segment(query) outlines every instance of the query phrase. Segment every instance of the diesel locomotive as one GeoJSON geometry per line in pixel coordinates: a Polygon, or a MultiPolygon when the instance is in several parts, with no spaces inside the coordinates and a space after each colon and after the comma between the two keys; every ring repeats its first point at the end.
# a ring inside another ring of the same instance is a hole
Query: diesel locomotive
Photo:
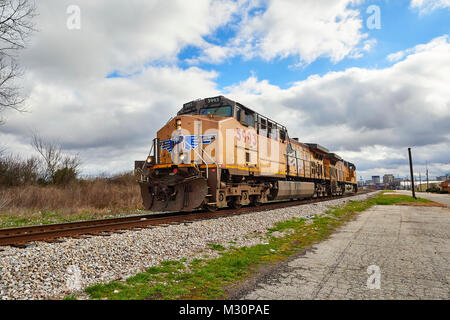
{"type": "Polygon", "coordinates": [[[227,206],[238,208],[243,205],[257,205],[270,201],[332,196],[357,192],[356,171],[355,165],[343,159],[317,143],[301,143],[298,138],[290,138],[286,127],[242,105],[223,96],[218,96],[185,103],[175,117],[171,118],[157,133],[146,161],[135,161],[135,169],[140,177],[139,182],[144,206],[147,210],[158,211],[190,211],[200,208],[205,208],[211,211],[227,206]]]}

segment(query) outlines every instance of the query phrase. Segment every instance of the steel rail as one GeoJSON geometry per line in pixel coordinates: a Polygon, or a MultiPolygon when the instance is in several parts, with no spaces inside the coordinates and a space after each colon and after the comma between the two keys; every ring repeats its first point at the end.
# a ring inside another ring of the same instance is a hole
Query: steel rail
{"type": "MultiPolygon", "coordinates": [[[[269,202],[258,206],[244,206],[237,210],[228,208],[222,209],[215,212],[200,211],[195,211],[190,213],[182,212],[175,212],[155,214],[137,215],[124,217],[54,224],[22,227],[4,229],[0,229],[0,246],[12,245],[15,246],[24,246],[28,243],[34,241],[56,241],[60,238],[69,237],[75,238],[85,235],[97,235],[106,232],[116,232],[122,230],[138,228],[145,228],[172,224],[189,223],[200,220],[212,219],[234,215],[244,214],[254,212],[261,212],[276,209],[349,197],[356,195],[348,195],[317,198],[292,201],[269,202]]],[[[355,194],[358,195],[369,192],[364,192],[355,194]]]]}

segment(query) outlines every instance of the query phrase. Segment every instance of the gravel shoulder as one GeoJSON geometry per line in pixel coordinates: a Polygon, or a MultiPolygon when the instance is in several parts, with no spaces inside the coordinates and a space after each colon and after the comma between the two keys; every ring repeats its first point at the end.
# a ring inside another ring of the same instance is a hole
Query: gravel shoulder
{"type": "Polygon", "coordinates": [[[166,260],[172,260],[201,258],[207,255],[213,257],[217,255],[216,251],[210,249],[209,244],[218,244],[228,247],[232,245],[236,247],[247,246],[263,243],[265,232],[277,222],[291,219],[295,217],[303,217],[323,214],[328,208],[342,205],[352,200],[364,200],[374,194],[365,194],[347,198],[325,201],[323,202],[267,211],[177,225],[117,233],[106,236],[96,236],[88,238],[68,239],[60,243],[51,243],[37,242],[23,249],[11,247],[0,248],[0,299],[6,300],[15,299],[61,299],[67,295],[82,292],[83,288],[90,285],[124,279],[166,260]]]}

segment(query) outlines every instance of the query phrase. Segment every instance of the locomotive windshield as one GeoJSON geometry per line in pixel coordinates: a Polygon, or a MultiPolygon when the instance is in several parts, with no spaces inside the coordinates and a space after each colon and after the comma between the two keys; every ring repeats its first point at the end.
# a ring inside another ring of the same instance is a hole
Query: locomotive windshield
{"type": "Polygon", "coordinates": [[[233,116],[231,110],[232,112],[231,106],[220,106],[222,107],[218,107],[204,108],[200,109],[200,114],[203,115],[213,115],[229,117],[233,116]]]}

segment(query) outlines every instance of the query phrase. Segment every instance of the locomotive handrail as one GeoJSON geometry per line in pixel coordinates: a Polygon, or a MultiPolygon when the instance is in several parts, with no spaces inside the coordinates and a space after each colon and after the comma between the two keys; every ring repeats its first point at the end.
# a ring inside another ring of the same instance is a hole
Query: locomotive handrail
{"type": "Polygon", "coordinates": [[[209,170],[208,168],[208,164],[203,158],[197,151],[195,148],[192,148],[192,149],[199,157],[202,161],[203,162],[205,163],[206,167],[206,177],[208,180],[208,174],[209,170]]]}
{"type": "Polygon", "coordinates": [[[218,166],[219,168],[217,161],[212,158],[213,157],[209,155],[206,150],[202,149],[202,150],[204,153],[205,154],[208,156],[211,161],[215,163],[216,167],[216,171],[217,181],[217,183],[219,179],[219,175],[218,166]]]}
{"type": "MultiPolygon", "coordinates": [[[[192,148],[193,151],[195,152],[206,166],[206,177],[208,180],[209,176],[209,167],[207,161],[201,156],[199,152],[197,152],[196,148],[192,148]]],[[[206,154],[213,163],[217,165],[216,166],[218,169],[218,165],[217,161],[212,158],[206,151],[207,150],[202,149],[203,153],[206,154]]],[[[217,181],[218,181],[219,175],[218,171],[216,168],[217,181]]],[[[192,145],[190,146],[192,147],[192,145]]]]}

